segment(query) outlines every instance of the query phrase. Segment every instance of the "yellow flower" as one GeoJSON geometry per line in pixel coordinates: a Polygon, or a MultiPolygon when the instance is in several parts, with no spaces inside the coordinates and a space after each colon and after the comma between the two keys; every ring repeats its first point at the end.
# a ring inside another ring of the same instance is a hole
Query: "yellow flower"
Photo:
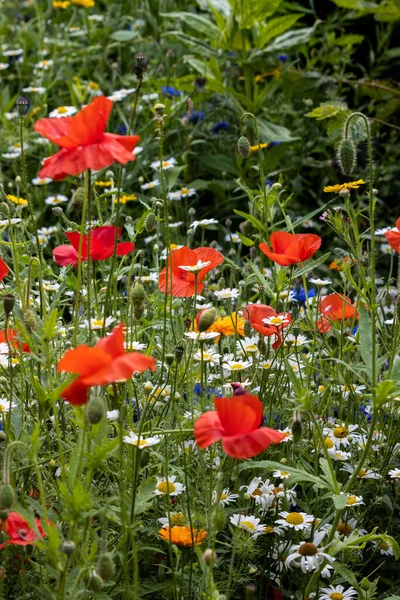
{"type": "Polygon", "coordinates": [[[250,147],[250,152],[256,152],[261,149],[264,149],[268,147],[268,143],[260,143],[262,144],[251,146],[250,147]]]}
{"type": "Polygon", "coordinates": [[[54,8],[65,9],[70,5],[70,1],[68,0],[62,1],[64,0],[55,0],[51,3],[54,8]]]}
{"type": "Polygon", "coordinates": [[[159,530],[160,537],[165,540],[182,547],[190,547],[194,545],[200,545],[207,536],[207,532],[202,529],[198,530],[196,529],[192,529],[188,526],[175,526],[170,529],[169,527],[165,527],[159,530]]]}
{"type": "MultiPolygon", "coordinates": [[[[122,195],[119,199],[119,203],[121,204],[125,204],[130,201],[134,201],[137,200],[137,196],[135,194],[131,194],[129,195],[122,195]]],[[[117,196],[114,200],[114,204],[117,204],[118,202],[118,198],[117,196]]]]}
{"type": "Polygon", "coordinates": [[[98,84],[95,82],[92,81],[88,83],[88,89],[92,91],[98,91],[100,88],[99,84],[98,84]]]}
{"type": "Polygon", "coordinates": [[[358,189],[361,185],[366,183],[361,179],[359,180],[342,184],[336,184],[332,186],[325,186],[324,188],[324,192],[340,192],[341,190],[345,190],[358,189]]]}
{"type": "Polygon", "coordinates": [[[90,8],[95,6],[95,4],[94,0],[71,0],[73,5],[74,4],[80,6],[84,8],[90,8]]]}
{"type": "Polygon", "coordinates": [[[112,186],[112,181],[97,181],[96,180],[95,185],[99,187],[108,188],[112,186]]]}
{"type": "Polygon", "coordinates": [[[17,205],[22,206],[28,205],[28,201],[25,199],[21,197],[17,197],[13,195],[10,194],[6,196],[10,201],[17,205]]]}

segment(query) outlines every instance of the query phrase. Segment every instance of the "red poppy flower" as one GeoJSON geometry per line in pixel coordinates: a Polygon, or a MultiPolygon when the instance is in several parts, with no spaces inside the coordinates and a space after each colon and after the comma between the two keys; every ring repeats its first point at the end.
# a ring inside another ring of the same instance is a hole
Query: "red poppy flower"
{"type": "Polygon", "coordinates": [[[171,255],[168,259],[168,279],[167,276],[167,267],[162,270],[159,277],[159,289],[163,292],[170,294],[170,284],[172,279],[172,295],[176,297],[190,297],[195,295],[196,277],[195,273],[197,273],[197,293],[201,293],[204,289],[204,285],[201,281],[206,275],[210,271],[221,264],[224,259],[223,255],[215,249],[205,247],[201,247],[193,250],[185,246],[179,249],[173,251],[171,255]],[[172,268],[172,278],[171,276],[171,267],[172,268]]]}
{"type": "Polygon", "coordinates": [[[107,384],[131,377],[136,372],[143,372],[147,369],[155,370],[155,359],[136,352],[125,352],[124,345],[124,324],[122,323],[113,329],[112,334],[98,341],[95,347],[89,347],[85,345],[81,345],[74,349],[68,350],[57,364],[58,371],[64,371],[78,375],[77,379],[62,392],[61,396],[69,403],[75,405],[87,404],[89,387],[107,384]]]}
{"type": "Polygon", "coordinates": [[[104,132],[114,103],[104,96],[94,98],[93,102],[73,116],[58,118],[43,118],[35,123],[34,129],[39,133],[61,148],[59,152],[46,159],[39,174],[40,178],[50,177],[54,180],[64,179],[68,175],[77,175],[89,169],[99,170],[109,166],[114,162],[124,164],[135,159],[133,152],[140,136],[121,136],[104,132]]]}
{"type": "Polygon", "coordinates": [[[278,313],[271,307],[267,305],[257,304],[251,304],[244,307],[243,312],[243,317],[250,322],[252,327],[264,336],[276,335],[276,341],[272,344],[273,349],[277,349],[281,345],[282,341],[281,331],[291,323],[292,319],[289,313],[278,313]]]}
{"type": "MultiPolygon", "coordinates": [[[[18,545],[22,546],[33,545],[38,536],[37,532],[33,529],[31,529],[26,520],[21,517],[17,512],[10,512],[5,522],[5,530],[10,539],[0,545],[0,549],[2,549],[7,545],[18,545]]],[[[45,536],[40,520],[35,518],[35,523],[38,531],[41,537],[45,536]]]]}
{"type": "Polygon", "coordinates": [[[349,297],[336,293],[332,293],[322,299],[319,304],[319,311],[322,315],[317,324],[319,331],[323,333],[327,333],[332,329],[331,321],[340,321],[344,319],[349,319],[358,318],[357,312],[349,297]]]}
{"type": "Polygon", "coordinates": [[[235,458],[250,458],[259,454],[268,448],[271,443],[279,443],[284,439],[285,435],[270,428],[261,427],[263,420],[263,413],[262,404],[258,397],[246,394],[229,398],[217,398],[213,401],[217,410],[204,413],[195,423],[194,432],[197,444],[203,449],[221,439],[223,448],[226,454],[235,458]]]}
{"type": "Polygon", "coordinates": [[[385,232],[384,235],[387,240],[388,243],[392,248],[395,252],[400,253],[400,217],[396,222],[396,228],[390,230],[385,232]]]}
{"type": "MultiPolygon", "coordinates": [[[[122,228],[118,228],[118,232],[116,226],[104,226],[90,230],[90,233],[83,236],[81,258],[82,263],[88,259],[88,243],[90,235],[90,260],[105,260],[112,256],[114,250],[115,240],[115,236],[120,237],[122,228]]],[[[71,243],[71,245],[63,245],[56,247],[53,251],[53,255],[58,265],[63,266],[73,265],[77,267],[79,255],[80,232],[66,232],[66,235],[71,243]]],[[[117,255],[122,256],[134,250],[134,244],[130,242],[117,243],[117,255]]]]}
{"type": "Polygon", "coordinates": [[[9,271],[7,264],[5,263],[3,259],[0,258],[0,281],[1,281],[8,275],[9,271]]]}
{"type": "Polygon", "coordinates": [[[273,232],[270,237],[272,252],[267,244],[263,242],[259,246],[261,251],[273,261],[282,266],[288,266],[297,263],[303,262],[313,256],[316,251],[321,247],[322,240],[318,235],[312,234],[292,234],[288,232],[273,232]]]}
{"type": "Polygon", "coordinates": [[[14,329],[7,329],[7,337],[6,334],[6,330],[0,330],[0,343],[7,343],[7,338],[11,348],[18,351],[21,343],[22,352],[30,352],[30,346],[25,342],[19,341],[18,337],[21,333],[14,329]]]}

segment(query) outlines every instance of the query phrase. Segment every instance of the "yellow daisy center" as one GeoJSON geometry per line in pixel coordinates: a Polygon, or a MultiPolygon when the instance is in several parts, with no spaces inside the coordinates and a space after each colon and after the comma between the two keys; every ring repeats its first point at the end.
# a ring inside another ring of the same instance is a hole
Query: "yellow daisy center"
{"type": "Polygon", "coordinates": [[[338,592],[334,592],[328,597],[332,600],[342,600],[344,599],[344,595],[342,593],[338,592]]]}
{"type": "Polygon", "coordinates": [[[258,489],[255,489],[252,493],[253,496],[261,496],[262,494],[261,490],[257,488],[258,489]]]}
{"type": "Polygon", "coordinates": [[[171,524],[174,526],[181,526],[184,524],[185,518],[183,513],[177,513],[173,515],[171,515],[171,524]]]}
{"type": "Polygon", "coordinates": [[[57,113],[60,114],[64,114],[69,111],[68,110],[65,106],[64,106],[57,108],[57,113]]]}
{"type": "Polygon", "coordinates": [[[0,412],[2,412],[6,410],[6,406],[5,404],[1,404],[0,402],[0,412]]]}
{"type": "Polygon", "coordinates": [[[338,525],[337,530],[340,534],[346,536],[350,535],[353,529],[352,528],[348,523],[342,523],[338,525]]]}
{"type": "Polygon", "coordinates": [[[104,320],[102,319],[96,319],[98,320],[93,320],[92,322],[92,326],[95,326],[102,327],[104,323],[104,320]]]}
{"type": "Polygon", "coordinates": [[[329,449],[333,448],[334,447],[334,443],[328,436],[325,440],[325,446],[329,449]]]}
{"type": "Polygon", "coordinates": [[[189,189],[185,187],[181,189],[181,194],[187,194],[189,193],[189,189]]]}
{"type": "Polygon", "coordinates": [[[159,483],[157,487],[158,491],[160,491],[162,493],[169,494],[175,491],[176,487],[172,482],[168,481],[164,481],[160,483],[159,483]]]}
{"type": "Polygon", "coordinates": [[[361,477],[361,478],[366,476],[367,473],[366,470],[362,469],[359,472],[359,477],[361,477]]]}
{"type": "Polygon", "coordinates": [[[224,493],[223,493],[220,495],[220,499],[221,501],[226,499],[227,497],[228,496],[224,493]]]}
{"type": "Polygon", "coordinates": [[[304,519],[302,515],[300,513],[296,512],[292,512],[285,519],[288,524],[295,525],[299,525],[303,523],[304,523],[304,519]]]}
{"type": "Polygon", "coordinates": [[[148,445],[148,442],[145,440],[139,440],[137,444],[141,447],[148,445]]]}
{"type": "Polygon", "coordinates": [[[348,436],[349,435],[349,431],[344,427],[336,427],[333,432],[334,437],[341,439],[342,439],[348,436]]]}
{"type": "Polygon", "coordinates": [[[248,521],[242,521],[241,524],[243,526],[254,531],[256,530],[256,528],[252,522],[248,521]]]}
{"type": "Polygon", "coordinates": [[[384,541],[382,541],[379,545],[379,549],[386,551],[388,551],[390,547],[388,543],[384,541]]]}
{"type": "Polygon", "coordinates": [[[272,526],[268,526],[266,527],[265,527],[263,531],[264,531],[265,534],[269,534],[273,533],[274,529],[272,526]]]}
{"type": "Polygon", "coordinates": [[[347,501],[347,505],[353,505],[357,503],[357,499],[356,496],[350,496],[347,501]]]}

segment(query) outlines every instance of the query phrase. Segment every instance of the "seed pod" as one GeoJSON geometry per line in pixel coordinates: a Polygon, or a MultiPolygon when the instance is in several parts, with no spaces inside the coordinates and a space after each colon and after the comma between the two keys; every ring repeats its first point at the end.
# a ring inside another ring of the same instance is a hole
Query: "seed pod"
{"type": "Polygon", "coordinates": [[[134,59],[134,63],[132,69],[138,79],[142,79],[144,74],[147,70],[149,66],[149,62],[148,58],[145,54],[141,53],[139,53],[135,55],[134,59]]]}
{"type": "Polygon", "coordinates": [[[27,112],[29,108],[29,101],[27,98],[23,97],[19,97],[16,102],[16,105],[19,116],[23,117],[27,112]]]}
{"type": "Polygon", "coordinates": [[[56,206],[52,208],[52,212],[56,217],[63,215],[64,211],[63,211],[62,207],[58,206],[56,206]]]}
{"type": "Polygon", "coordinates": [[[103,581],[99,575],[94,571],[91,575],[90,580],[90,587],[93,591],[98,592],[102,591],[103,585],[103,581]]]}
{"type": "Polygon", "coordinates": [[[349,175],[354,171],[356,164],[356,150],[352,139],[349,138],[341,140],[338,151],[338,157],[341,168],[344,174],[349,175]]]}
{"type": "Polygon", "coordinates": [[[9,484],[5,484],[0,487],[0,509],[2,510],[6,509],[10,509],[14,503],[15,499],[15,496],[14,491],[11,485],[9,484]]]}
{"type": "Polygon", "coordinates": [[[215,307],[210,307],[212,308],[201,310],[197,318],[197,324],[199,332],[203,332],[207,330],[215,321],[217,317],[217,311],[215,307]]]}
{"type": "Polygon", "coordinates": [[[112,580],[115,574],[115,566],[110,553],[104,553],[99,556],[96,568],[96,573],[100,576],[103,581],[108,581],[112,580]]]}
{"type": "Polygon", "coordinates": [[[13,309],[15,302],[15,297],[11,294],[7,294],[4,296],[3,303],[4,311],[7,318],[10,315],[13,309]]]}
{"type": "Polygon", "coordinates": [[[84,188],[83,187],[79,187],[73,194],[71,200],[71,205],[74,210],[79,210],[82,208],[84,200],[85,192],[84,188]]]}
{"type": "Polygon", "coordinates": [[[75,550],[75,544],[74,542],[70,540],[66,540],[61,544],[59,549],[60,551],[68,556],[71,556],[75,550]]]}
{"type": "Polygon", "coordinates": [[[242,157],[242,158],[246,159],[249,157],[250,153],[250,143],[247,137],[246,137],[242,135],[239,139],[237,144],[239,152],[242,157]]]}
{"type": "Polygon", "coordinates": [[[37,317],[35,313],[32,309],[29,308],[24,311],[23,316],[23,321],[28,331],[31,333],[37,330],[37,317]]]}
{"type": "Polygon", "coordinates": [[[153,231],[156,221],[154,213],[149,213],[146,218],[145,221],[145,229],[148,233],[152,231],[153,231]]]}
{"type": "Polygon", "coordinates": [[[180,364],[181,360],[182,361],[184,354],[184,347],[182,346],[176,346],[175,351],[175,360],[176,364],[180,364]]]}
{"type": "Polygon", "coordinates": [[[106,412],[103,400],[98,397],[94,397],[88,402],[86,411],[88,422],[91,424],[95,424],[99,423],[104,416],[106,412]]]}

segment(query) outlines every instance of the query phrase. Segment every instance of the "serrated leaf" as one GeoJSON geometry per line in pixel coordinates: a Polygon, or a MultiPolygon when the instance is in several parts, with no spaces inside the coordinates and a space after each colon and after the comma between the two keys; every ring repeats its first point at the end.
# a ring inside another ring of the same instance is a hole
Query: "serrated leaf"
{"type": "Polygon", "coordinates": [[[57,321],[59,317],[59,312],[56,308],[47,317],[44,323],[43,330],[43,335],[44,339],[48,341],[52,339],[57,335],[58,327],[57,321]]]}
{"type": "Polygon", "coordinates": [[[231,0],[231,5],[233,5],[234,11],[237,16],[236,19],[238,21],[240,29],[251,29],[255,23],[264,19],[269,15],[273,14],[282,2],[282,0],[231,0]]]}
{"type": "Polygon", "coordinates": [[[178,20],[181,19],[185,27],[191,27],[197,32],[199,32],[205,35],[210,39],[214,40],[218,40],[221,35],[219,28],[211,21],[206,17],[202,15],[194,13],[181,11],[183,12],[174,11],[176,12],[162,13],[160,16],[170,19],[178,20]]]}
{"type": "Polygon", "coordinates": [[[304,115],[309,118],[314,118],[317,120],[322,120],[336,116],[340,112],[347,109],[347,104],[340,102],[326,102],[317,107],[310,112],[304,115]]]}

